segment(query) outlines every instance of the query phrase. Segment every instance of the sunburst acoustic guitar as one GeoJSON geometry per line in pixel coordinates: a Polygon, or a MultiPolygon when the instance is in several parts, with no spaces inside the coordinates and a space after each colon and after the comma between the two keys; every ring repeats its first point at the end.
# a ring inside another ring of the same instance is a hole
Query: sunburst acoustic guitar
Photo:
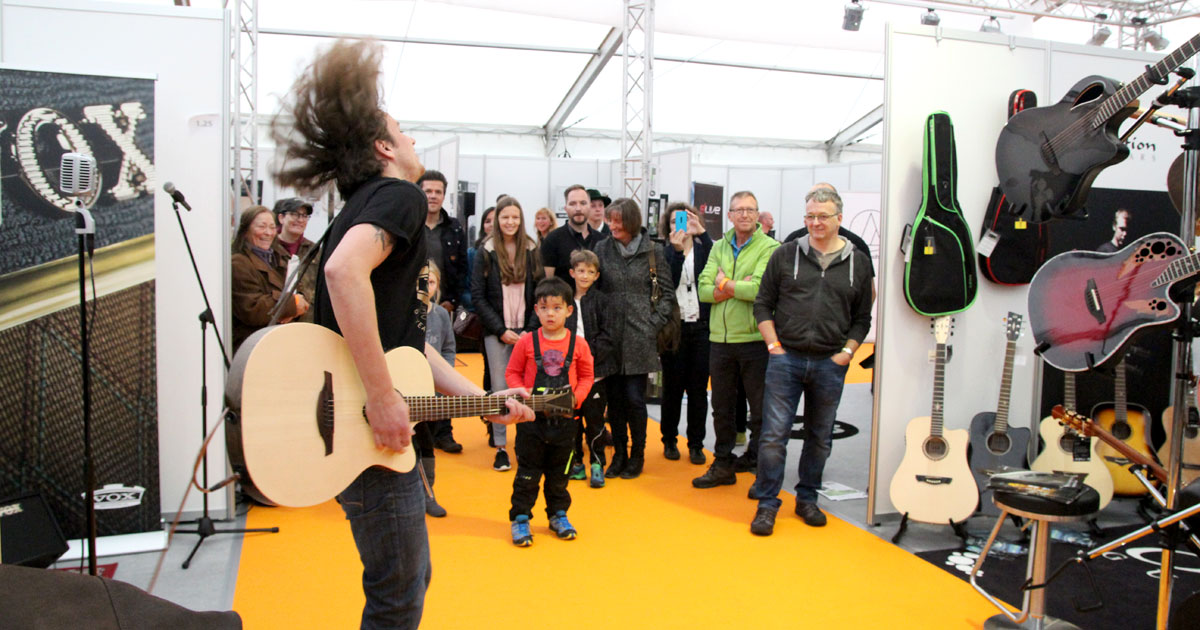
{"type": "MultiPolygon", "coordinates": [[[[1114,402],[1097,404],[1092,410],[1091,417],[1098,426],[1148,459],[1153,458],[1147,439],[1146,422],[1149,415],[1143,406],[1128,403],[1126,380],[1126,361],[1123,357],[1116,367],[1114,383],[1114,402]]],[[[1098,451],[1112,476],[1116,495],[1137,496],[1146,494],[1146,488],[1129,470],[1132,461],[1121,451],[1106,442],[1099,447],[1098,451]]]]}

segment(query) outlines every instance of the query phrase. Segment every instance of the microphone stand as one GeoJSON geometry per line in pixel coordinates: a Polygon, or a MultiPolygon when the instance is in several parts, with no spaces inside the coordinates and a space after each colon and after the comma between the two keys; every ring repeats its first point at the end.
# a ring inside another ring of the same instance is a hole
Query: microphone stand
{"type": "MultiPolygon", "coordinates": [[[[205,309],[199,316],[201,332],[201,444],[208,436],[207,423],[207,328],[211,323],[227,370],[230,366],[230,360],[215,321],[211,307],[181,216],[178,201],[173,199],[172,204],[193,270],[205,304],[205,309]]],[[[207,452],[202,457],[203,510],[202,516],[195,521],[197,529],[191,530],[177,529],[175,533],[197,534],[199,539],[182,565],[182,569],[188,569],[201,544],[210,536],[217,534],[239,534],[251,532],[261,532],[278,533],[279,527],[248,529],[217,529],[209,513],[208,492],[226,485],[230,479],[209,488],[207,457],[207,452]]]]}
{"type": "MultiPolygon", "coordinates": [[[[1172,428],[1169,446],[1170,461],[1168,461],[1165,510],[1172,512],[1179,508],[1178,493],[1181,477],[1183,441],[1183,433],[1187,416],[1187,394],[1192,374],[1192,346],[1193,334],[1191,322],[1194,293],[1190,289],[1172,297],[1178,301],[1180,310],[1179,325],[1175,336],[1175,379],[1173,401],[1175,412],[1172,418],[1172,428]]],[[[1173,90],[1158,99],[1156,103],[1176,105],[1188,109],[1187,129],[1175,133],[1184,138],[1184,162],[1180,236],[1188,250],[1192,249],[1195,239],[1198,174],[1200,170],[1200,87],[1173,90]]],[[[1171,590],[1175,565],[1174,548],[1181,537],[1177,526],[1163,532],[1156,629],[1167,630],[1171,609],[1171,590]]]]}
{"type": "Polygon", "coordinates": [[[97,576],[96,546],[97,527],[94,497],[96,478],[92,447],[91,430],[90,361],[87,311],[85,257],[91,254],[94,242],[95,224],[93,216],[80,200],[76,197],[76,225],[75,232],[78,236],[78,258],[80,301],[80,341],[82,372],[84,469],[86,513],[86,527],[88,565],[89,575],[97,576]]]}

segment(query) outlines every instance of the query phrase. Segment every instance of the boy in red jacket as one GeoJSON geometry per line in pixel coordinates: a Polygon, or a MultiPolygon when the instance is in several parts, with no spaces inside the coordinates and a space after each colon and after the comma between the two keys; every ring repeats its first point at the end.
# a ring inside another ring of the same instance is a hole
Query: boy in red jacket
{"type": "MultiPolygon", "coordinates": [[[[569,386],[577,403],[584,400],[593,383],[594,373],[593,359],[587,342],[564,326],[574,309],[573,291],[564,280],[551,276],[539,282],[534,295],[541,328],[531,333],[524,333],[514,347],[506,371],[506,382],[511,386],[528,387],[534,395],[544,394],[544,390],[569,386]]],[[[567,487],[573,449],[575,426],[572,409],[558,413],[538,411],[535,421],[518,427],[515,449],[517,469],[513,484],[512,505],[509,513],[513,544],[524,547],[532,544],[530,521],[541,478],[545,476],[544,495],[551,530],[562,540],[574,539],[578,533],[565,516],[571,500],[567,487]]]]}

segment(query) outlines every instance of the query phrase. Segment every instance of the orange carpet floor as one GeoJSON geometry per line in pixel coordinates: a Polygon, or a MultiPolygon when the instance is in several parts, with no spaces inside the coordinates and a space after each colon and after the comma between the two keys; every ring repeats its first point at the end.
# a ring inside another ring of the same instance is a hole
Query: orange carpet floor
{"type": "MultiPolygon", "coordinates": [[[[831,517],[826,528],[808,528],[791,512],[792,500],[787,494],[773,537],[757,538],[747,531],[757,504],[745,497],[752,475],[738,475],[738,485],[706,490],[692,489],[689,480],[705,468],[662,458],[657,423],[650,423],[646,469],[638,480],[610,480],[604,489],[590,489],[584,481],[572,481],[570,519],[580,532],[576,541],[560,541],[548,530],[541,500],[534,512],[534,546],[525,549],[511,546],[507,515],[513,472],[494,473],[483,427],[479,420],[457,420],[455,434],[466,450],[457,456],[438,452],[436,492],[449,517],[428,520],[434,569],[422,627],[429,629],[524,628],[616,629],[627,628],[827,628],[978,628],[997,611],[964,582],[859,528],[831,517]]],[[[279,535],[247,535],[244,541],[234,603],[248,630],[356,628],[363,602],[359,563],[348,525],[333,501],[310,509],[256,508],[249,514],[247,527],[281,526],[279,535]]],[[[463,355],[464,372],[477,379],[481,369],[478,355],[463,355]]]]}

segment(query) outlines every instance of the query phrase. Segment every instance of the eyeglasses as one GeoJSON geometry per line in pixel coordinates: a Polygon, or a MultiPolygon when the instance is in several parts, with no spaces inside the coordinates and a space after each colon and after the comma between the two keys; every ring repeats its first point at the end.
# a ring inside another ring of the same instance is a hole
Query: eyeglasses
{"type": "Polygon", "coordinates": [[[840,213],[836,214],[807,214],[803,216],[806,221],[816,221],[825,222],[835,217],[840,215],[840,213]]]}
{"type": "Polygon", "coordinates": [[[756,208],[737,208],[729,210],[729,214],[739,214],[754,213],[758,211],[756,208]]]}
{"type": "Polygon", "coordinates": [[[310,212],[305,212],[297,210],[292,211],[288,211],[283,214],[291,215],[296,218],[304,219],[306,220],[310,218],[311,214],[310,212]]]}

